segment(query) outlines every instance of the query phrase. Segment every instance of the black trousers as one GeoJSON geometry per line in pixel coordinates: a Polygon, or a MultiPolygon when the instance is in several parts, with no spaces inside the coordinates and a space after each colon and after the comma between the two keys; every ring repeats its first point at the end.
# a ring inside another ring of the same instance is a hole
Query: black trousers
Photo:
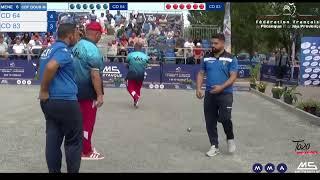
{"type": "Polygon", "coordinates": [[[228,140],[230,139],[234,139],[233,126],[231,119],[231,115],[233,100],[233,94],[211,94],[210,92],[206,92],[205,94],[204,103],[204,112],[206,124],[206,127],[209,138],[211,145],[215,145],[218,149],[218,139],[217,122],[221,122],[228,140]]]}
{"type": "Polygon", "coordinates": [[[82,118],[78,101],[56,100],[50,99],[44,102],[40,102],[41,108],[44,114],[46,121],[46,159],[49,171],[49,173],[61,173],[61,165],[62,157],[61,146],[64,138],[65,138],[64,143],[65,154],[66,158],[67,170],[68,173],[78,173],[80,168],[82,147],[83,130],[82,129],[82,118]]]}

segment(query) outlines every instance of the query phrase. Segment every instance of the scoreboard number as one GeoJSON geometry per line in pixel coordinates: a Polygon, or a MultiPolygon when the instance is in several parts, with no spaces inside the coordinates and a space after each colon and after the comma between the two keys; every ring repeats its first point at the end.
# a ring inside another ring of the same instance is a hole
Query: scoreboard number
{"type": "Polygon", "coordinates": [[[13,13],[12,16],[14,18],[20,18],[20,13],[13,13]]]}

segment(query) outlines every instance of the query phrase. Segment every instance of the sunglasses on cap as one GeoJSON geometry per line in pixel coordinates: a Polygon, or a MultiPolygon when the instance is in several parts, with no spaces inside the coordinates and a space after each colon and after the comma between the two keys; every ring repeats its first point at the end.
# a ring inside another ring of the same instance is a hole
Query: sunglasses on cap
{"type": "Polygon", "coordinates": [[[64,15],[60,17],[59,24],[71,24],[76,25],[77,23],[75,19],[74,20],[74,16],[73,18],[70,14],[64,14],[64,15]]]}

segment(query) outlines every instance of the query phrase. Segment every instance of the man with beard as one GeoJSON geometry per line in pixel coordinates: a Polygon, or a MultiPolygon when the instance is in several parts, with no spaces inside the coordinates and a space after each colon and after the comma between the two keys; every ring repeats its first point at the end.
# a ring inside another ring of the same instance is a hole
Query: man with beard
{"type": "Polygon", "coordinates": [[[233,100],[233,84],[237,77],[237,60],[233,58],[231,54],[225,51],[224,46],[225,38],[223,34],[219,34],[213,36],[211,40],[212,46],[212,52],[204,57],[201,63],[201,69],[197,76],[197,85],[196,94],[197,98],[202,99],[204,96],[204,111],[206,126],[207,131],[211,145],[210,150],[205,154],[210,157],[217,155],[219,153],[218,142],[217,122],[221,122],[223,126],[227,139],[228,149],[229,153],[233,153],[236,148],[234,141],[233,127],[231,119],[231,115],[233,100]],[[206,88],[205,95],[201,90],[203,79],[206,74],[206,88]]]}

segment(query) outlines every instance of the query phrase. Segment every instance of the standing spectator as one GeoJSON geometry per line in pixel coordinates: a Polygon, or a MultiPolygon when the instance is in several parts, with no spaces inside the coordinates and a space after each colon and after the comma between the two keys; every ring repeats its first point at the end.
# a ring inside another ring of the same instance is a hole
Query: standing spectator
{"type": "Polygon", "coordinates": [[[182,26],[182,16],[178,17],[180,16],[176,16],[174,24],[176,30],[180,30],[182,26]]]}
{"type": "MultiPolygon", "coordinates": [[[[133,43],[133,45],[137,43],[139,39],[134,32],[133,34],[132,32],[132,36],[130,37],[128,42],[129,42],[130,45],[131,43],[132,41],[133,43]]],[[[133,46],[132,45],[132,47],[133,47],[133,46]]]]}
{"type": "Polygon", "coordinates": [[[160,26],[163,31],[167,25],[168,22],[165,16],[163,15],[162,15],[160,20],[159,18],[159,26],[160,26]]]}
{"type": "Polygon", "coordinates": [[[255,51],[253,54],[251,61],[252,62],[256,63],[260,63],[260,59],[258,55],[258,52],[255,51]]]}
{"type": "Polygon", "coordinates": [[[108,24],[109,27],[111,24],[111,22],[114,17],[113,16],[109,11],[110,10],[106,10],[106,16],[108,24]]]}
{"type": "Polygon", "coordinates": [[[145,23],[143,25],[142,29],[143,33],[148,34],[151,28],[150,27],[151,25],[149,21],[145,21],[145,23]]]}
{"type": "Polygon", "coordinates": [[[196,46],[193,50],[194,58],[196,62],[194,63],[199,64],[200,64],[200,60],[203,58],[204,54],[203,50],[200,43],[198,42],[196,46]]]}
{"type": "Polygon", "coordinates": [[[121,15],[119,10],[118,10],[116,15],[114,17],[115,22],[115,26],[119,26],[123,16],[121,15]]]}
{"type": "Polygon", "coordinates": [[[13,46],[13,52],[15,56],[15,59],[21,58],[25,57],[22,55],[25,54],[26,45],[18,38],[17,40],[16,38],[16,42],[13,46]]]}
{"type": "Polygon", "coordinates": [[[8,50],[8,45],[5,41],[4,43],[4,37],[2,33],[0,33],[0,59],[7,59],[9,55],[8,50]]]}
{"type": "Polygon", "coordinates": [[[106,28],[105,24],[106,18],[104,14],[105,13],[101,13],[101,15],[98,20],[100,25],[102,28],[103,33],[105,33],[105,26],[106,28]]]}
{"type": "Polygon", "coordinates": [[[136,22],[138,27],[141,29],[143,24],[145,20],[144,14],[142,13],[138,13],[138,15],[136,19],[137,19],[136,22]]]}
{"type": "Polygon", "coordinates": [[[286,73],[287,66],[289,65],[289,57],[287,53],[285,48],[283,48],[280,53],[280,57],[279,55],[277,59],[276,57],[276,63],[277,69],[276,67],[277,76],[277,80],[278,78],[280,82],[280,86],[282,86],[282,80],[284,77],[284,76],[286,73]]]}
{"type": "Polygon", "coordinates": [[[126,35],[127,37],[131,37],[133,29],[132,31],[132,26],[130,23],[127,28],[124,30],[126,31],[126,35]]]}

